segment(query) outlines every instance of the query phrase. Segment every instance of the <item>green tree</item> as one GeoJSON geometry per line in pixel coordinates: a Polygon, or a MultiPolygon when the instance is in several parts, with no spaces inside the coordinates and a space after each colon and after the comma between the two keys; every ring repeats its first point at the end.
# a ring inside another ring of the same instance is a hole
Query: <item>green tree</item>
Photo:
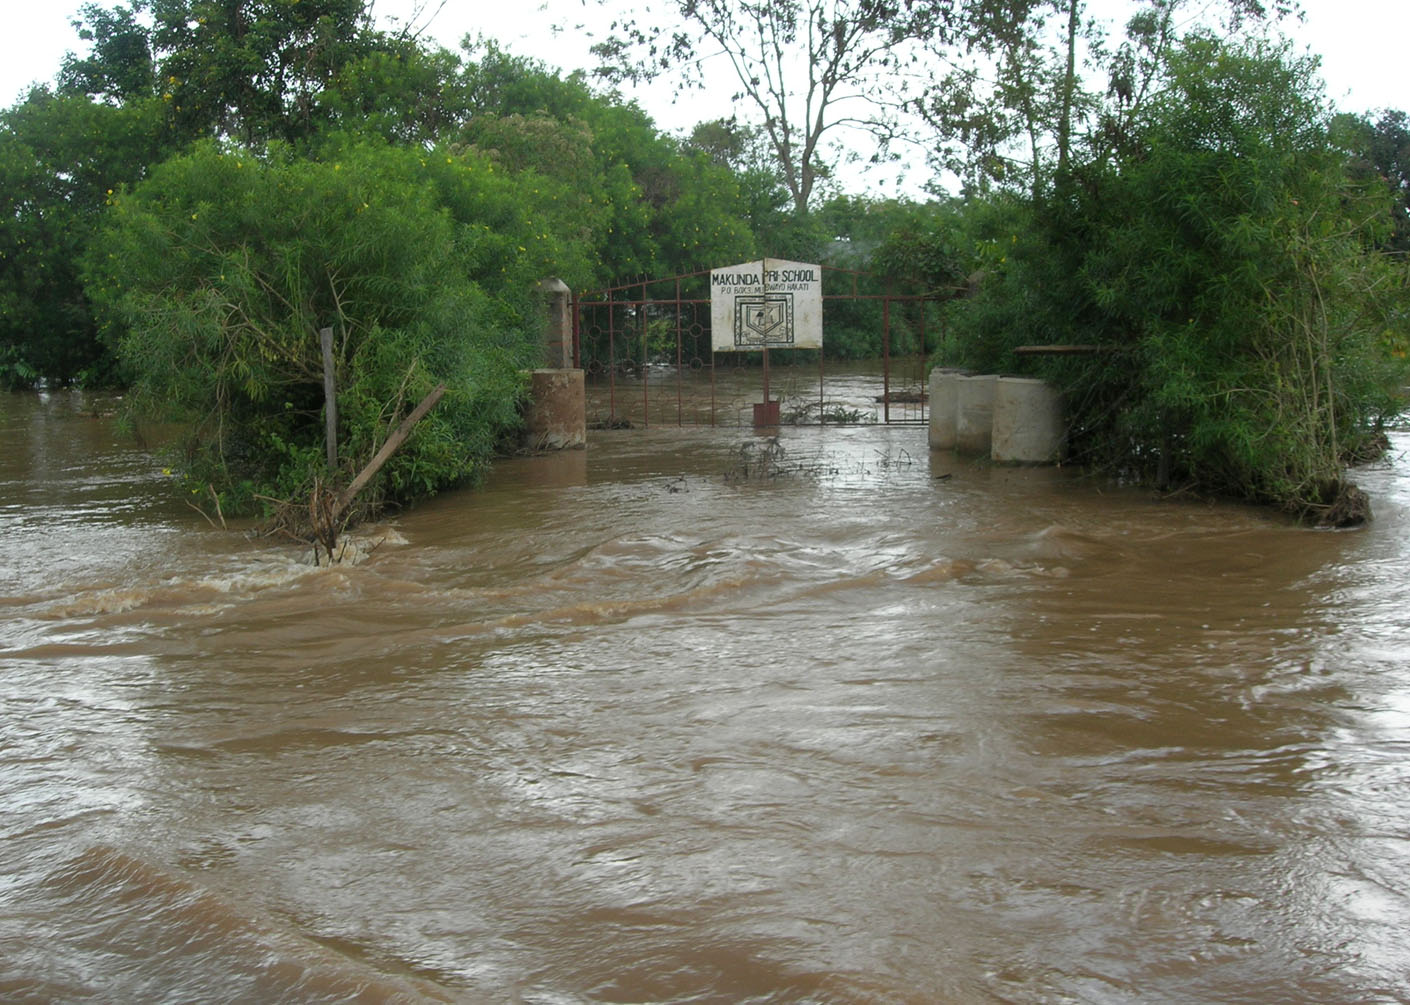
{"type": "Polygon", "coordinates": [[[116,6],[110,9],[90,3],[80,7],[80,18],[73,23],[80,38],[90,43],[90,51],[85,57],[69,53],[63,61],[58,78],[58,89],[62,94],[90,96],[116,104],[157,95],[157,72],[149,30],[139,19],[140,6],[116,6]]]}
{"type": "MultiPolygon", "coordinates": [[[[82,94],[114,104],[155,95],[164,101],[173,126],[183,138],[222,137],[250,144],[275,139],[300,141],[331,125],[328,112],[375,111],[346,101],[330,110],[322,109],[319,98],[340,79],[350,92],[371,101],[370,88],[388,82],[385,63],[423,64],[434,56],[408,40],[373,30],[368,0],[133,0],[107,8],[95,3],[83,4],[74,25],[90,51],[65,57],[57,79],[62,94],[82,94]]],[[[402,70],[405,85],[394,90],[395,96],[413,116],[416,76],[402,70]]]]}
{"type": "Polygon", "coordinates": [[[155,99],[131,100],[120,107],[74,95],[57,95],[43,88],[33,90],[25,100],[0,114],[0,385],[29,385],[42,378],[59,383],[112,380],[111,361],[104,353],[76,265],[113,193],[140,176],[169,146],[163,111],[155,99]]]}
{"type": "Polygon", "coordinates": [[[575,263],[563,263],[555,273],[583,289],[635,277],[685,272],[723,256],[752,254],[749,206],[732,171],[696,156],[697,150],[661,133],[641,108],[623,102],[616,94],[596,92],[581,74],[562,75],[539,62],[507,53],[490,41],[467,42],[463,56],[407,45],[347,63],[318,99],[319,112],[329,120],[400,143],[447,143],[480,151],[509,173],[534,172],[544,219],[595,246],[588,275],[575,272],[575,263]]]}
{"type": "Polygon", "coordinates": [[[1374,121],[1367,117],[1344,115],[1338,117],[1336,125],[1355,167],[1364,173],[1367,178],[1377,179],[1384,183],[1392,194],[1392,231],[1386,243],[1386,248],[1403,254],[1410,251],[1410,123],[1405,112],[1397,110],[1383,110],[1374,121]]]}
{"type": "Polygon", "coordinates": [[[739,89],[730,102],[747,108],[767,137],[775,165],[800,217],[812,207],[815,189],[841,154],[831,141],[849,129],[860,130],[884,142],[897,134],[899,113],[909,99],[906,86],[921,86],[918,46],[923,39],[955,39],[961,17],[952,3],[897,4],[868,0],[681,0],[671,5],[676,20],[657,24],[636,16],[619,19],[610,38],[593,48],[603,63],[597,72],[610,81],[655,79],[666,73],[681,73],[683,86],[698,84],[702,57],[719,51],[728,61],[739,89]]]}
{"type": "Polygon", "coordinates": [[[772,157],[767,138],[760,127],[744,124],[733,116],[727,119],[718,119],[698,123],[685,141],[685,149],[705,154],[714,163],[729,169],[736,179],[743,202],[743,211],[755,234],[775,234],[791,218],[793,204],[786,185],[772,157]]]}
{"type": "Polygon", "coordinates": [[[463,60],[457,53],[438,47],[426,47],[404,39],[389,39],[382,46],[341,64],[323,89],[316,94],[314,118],[329,129],[373,135],[395,144],[435,144],[456,130],[469,117],[474,97],[468,92],[463,60]]]}
{"type": "Polygon", "coordinates": [[[944,36],[931,41],[931,57],[948,70],[930,83],[911,105],[937,134],[936,164],[962,178],[969,189],[982,193],[992,186],[1025,189],[1034,200],[1041,199],[1057,178],[1064,177],[1083,146],[1089,159],[1114,154],[1147,98],[1155,94],[1166,56],[1192,22],[1207,20],[1231,35],[1296,13],[1294,0],[1229,0],[1197,5],[1187,0],[1129,0],[1120,41],[1113,46],[1111,28],[1104,16],[1094,15],[1083,0],[986,0],[966,5],[967,45],[962,51],[944,36]]]}
{"type": "Polygon", "coordinates": [[[178,118],[199,135],[203,129],[249,142],[270,138],[293,139],[311,132],[314,98],[342,65],[362,52],[370,35],[365,0],[303,0],[257,4],[244,0],[152,0],[155,45],[161,55],[160,67],[178,118]]]}
{"type": "Polygon", "coordinates": [[[478,476],[499,434],[515,423],[520,368],[530,361],[539,325],[531,288],[558,253],[552,238],[536,228],[519,183],[481,157],[439,149],[418,152],[334,137],[316,160],[276,147],[263,154],[207,142],[163,164],[112,207],[111,217],[84,261],[91,294],[105,309],[116,350],[135,375],[130,401],[136,417],[178,419],[188,428],[185,470],[195,486],[215,485],[228,510],[248,508],[257,494],[287,498],[307,490],[313,479],[345,481],[368,460],[407,409],[439,381],[450,391],[379,477],[378,496],[405,500],[478,476]],[[333,328],[338,391],[340,471],[325,470],[319,329],[333,328]]]}
{"type": "Polygon", "coordinates": [[[1374,442],[1381,424],[1399,408],[1393,393],[1403,369],[1388,350],[1388,335],[1403,324],[1405,267],[1375,250],[1388,228],[1386,188],[1357,182],[1332,134],[1312,59],[1293,57],[1288,46],[1257,39],[1236,45],[1203,33],[1187,40],[1165,60],[1163,85],[1132,123],[1132,156],[1077,165],[1067,201],[1036,207],[1034,235],[1016,228],[981,298],[961,308],[959,327],[995,359],[1017,341],[1098,343],[1106,350],[1093,361],[1059,370],[1077,407],[1077,437],[1087,459],[1160,482],[1269,502],[1301,513],[1326,518],[1352,497],[1342,466],[1374,442]],[[984,325],[1003,308],[1030,319],[997,340],[984,325]]]}
{"type": "MultiPolygon", "coordinates": [[[[599,286],[628,279],[684,273],[718,261],[752,255],[755,245],[745,200],[733,172],[677,140],[663,135],[640,107],[593,91],[579,74],[564,78],[535,61],[516,58],[486,43],[464,69],[461,91],[476,96],[474,105],[457,134],[458,140],[488,151],[515,170],[532,167],[574,189],[580,207],[565,223],[592,221],[596,263],[594,283],[599,286]]],[[[573,206],[574,192],[562,191],[557,205],[573,206]]]]}

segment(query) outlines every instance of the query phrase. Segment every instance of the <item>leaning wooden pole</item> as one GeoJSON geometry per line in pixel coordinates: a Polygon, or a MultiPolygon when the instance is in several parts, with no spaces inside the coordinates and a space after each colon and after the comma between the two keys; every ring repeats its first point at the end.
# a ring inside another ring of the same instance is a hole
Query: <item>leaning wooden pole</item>
{"type": "Polygon", "coordinates": [[[332,349],[333,328],[324,328],[320,330],[325,398],[326,444],[326,459],[327,471],[331,474],[337,467],[337,409],[334,361],[332,349]]]}
{"type": "Polygon", "coordinates": [[[446,386],[440,383],[426,396],[387,439],[373,458],[338,497],[332,512],[331,519],[336,521],[357,496],[408,437],[416,425],[445,394],[446,386]]]}

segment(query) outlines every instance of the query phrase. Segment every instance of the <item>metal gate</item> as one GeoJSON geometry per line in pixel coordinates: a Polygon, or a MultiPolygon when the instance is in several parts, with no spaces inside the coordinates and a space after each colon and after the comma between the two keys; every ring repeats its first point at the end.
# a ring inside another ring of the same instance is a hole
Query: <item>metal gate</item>
{"type": "Polygon", "coordinates": [[[778,403],[780,421],[787,424],[925,423],[928,419],[924,363],[945,336],[940,306],[952,292],[897,292],[887,280],[864,272],[823,265],[823,328],[830,359],[814,349],[715,353],[711,346],[710,270],[622,284],[574,297],[574,363],[586,372],[589,426],[596,428],[648,427],[654,425],[750,425],[765,388],[778,403]],[[856,359],[836,359],[838,348],[856,359]]]}

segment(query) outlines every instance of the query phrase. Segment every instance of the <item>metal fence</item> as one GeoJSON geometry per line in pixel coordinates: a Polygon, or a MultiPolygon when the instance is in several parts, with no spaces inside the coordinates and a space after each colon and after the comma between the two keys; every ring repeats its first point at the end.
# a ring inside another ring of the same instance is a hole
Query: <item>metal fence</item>
{"type": "Polygon", "coordinates": [[[898,292],[886,279],[861,272],[823,265],[823,324],[825,352],[798,350],[719,352],[712,351],[709,271],[631,282],[574,297],[574,357],[587,377],[589,424],[599,428],[662,425],[749,425],[754,419],[753,405],[767,397],[778,402],[780,422],[795,424],[925,423],[928,418],[924,375],[926,359],[945,337],[940,306],[952,292],[898,292]]]}

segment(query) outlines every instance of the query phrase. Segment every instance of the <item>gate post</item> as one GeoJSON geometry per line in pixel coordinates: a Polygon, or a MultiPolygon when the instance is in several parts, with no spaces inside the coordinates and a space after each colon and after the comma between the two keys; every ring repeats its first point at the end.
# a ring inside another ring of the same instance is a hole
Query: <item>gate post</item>
{"type": "Polygon", "coordinates": [[[530,391],[525,413],[524,445],[532,450],[578,448],[586,445],[586,409],[584,373],[573,367],[573,323],[570,288],[560,279],[550,278],[539,282],[539,288],[545,299],[546,319],[543,344],[543,366],[530,372],[530,391]]]}
{"type": "Polygon", "coordinates": [[[543,367],[551,369],[573,369],[573,330],[571,304],[571,289],[559,278],[549,278],[539,282],[539,289],[544,294],[546,313],[546,324],[544,336],[544,354],[543,367]]]}

